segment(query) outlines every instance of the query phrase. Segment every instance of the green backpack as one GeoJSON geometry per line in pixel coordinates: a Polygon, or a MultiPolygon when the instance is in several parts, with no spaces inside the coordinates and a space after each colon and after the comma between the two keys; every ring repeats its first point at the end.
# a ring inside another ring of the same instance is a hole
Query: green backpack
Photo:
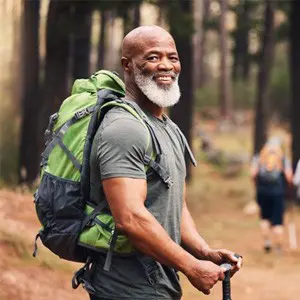
{"type": "Polygon", "coordinates": [[[145,170],[153,169],[165,184],[168,189],[173,183],[166,169],[157,162],[161,152],[160,146],[151,123],[138,105],[133,102],[121,98],[125,95],[124,83],[115,73],[102,70],[92,75],[89,79],[82,79],[76,80],[73,86],[71,96],[64,100],[58,112],[51,116],[48,127],[45,133],[46,143],[41,162],[41,178],[39,186],[34,196],[34,201],[37,215],[42,227],[35,239],[35,247],[33,255],[36,256],[37,248],[37,241],[39,237],[44,245],[61,258],[72,261],[81,262],[86,262],[94,253],[103,252],[107,253],[104,269],[109,270],[113,252],[122,255],[134,254],[134,250],[128,239],[123,235],[117,233],[112,215],[106,212],[109,205],[104,201],[97,205],[91,203],[89,198],[90,192],[90,168],[89,163],[92,143],[95,134],[104,116],[111,107],[120,106],[137,118],[148,129],[149,135],[149,150],[145,155],[145,170]]]}

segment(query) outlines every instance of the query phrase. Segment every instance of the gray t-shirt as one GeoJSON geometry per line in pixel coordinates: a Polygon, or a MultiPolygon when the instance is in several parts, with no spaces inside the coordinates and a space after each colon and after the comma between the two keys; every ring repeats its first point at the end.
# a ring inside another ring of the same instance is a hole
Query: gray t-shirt
{"type": "MultiPolygon", "coordinates": [[[[174,130],[167,118],[161,120],[152,116],[147,115],[156,133],[162,150],[161,163],[168,171],[174,183],[169,189],[158,175],[150,169],[146,175],[144,159],[149,143],[149,131],[143,124],[127,111],[118,107],[114,107],[106,115],[97,132],[93,143],[91,157],[91,200],[96,203],[104,201],[105,197],[101,183],[102,179],[117,177],[138,178],[147,179],[147,196],[145,205],[167,232],[174,242],[180,245],[180,230],[183,195],[183,189],[186,173],[184,154],[184,146],[178,132],[174,130]]],[[[160,264],[152,259],[141,254],[133,257],[113,257],[111,271],[107,272],[103,271],[102,267],[106,256],[99,254],[99,259],[93,279],[93,283],[99,296],[115,299],[181,299],[181,290],[176,271],[160,264]]],[[[152,144],[150,139],[150,148],[152,144]]]]}

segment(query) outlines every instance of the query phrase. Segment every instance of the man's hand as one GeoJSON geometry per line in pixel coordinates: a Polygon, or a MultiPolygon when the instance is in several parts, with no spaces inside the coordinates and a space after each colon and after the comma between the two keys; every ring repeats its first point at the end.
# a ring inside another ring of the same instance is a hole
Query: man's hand
{"type": "Polygon", "coordinates": [[[241,268],[242,264],[242,259],[241,255],[239,258],[236,257],[234,252],[224,249],[218,249],[216,250],[208,250],[206,255],[206,259],[213,262],[218,265],[220,265],[223,263],[231,263],[233,266],[232,270],[230,271],[232,276],[241,268]]]}
{"type": "Polygon", "coordinates": [[[210,290],[218,281],[222,281],[224,278],[224,273],[226,270],[219,266],[209,261],[202,261],[198,260],[196,264],[189,270],[185,274],[193,286],[202,292],[207,295],[210,294],[210,290]]]}

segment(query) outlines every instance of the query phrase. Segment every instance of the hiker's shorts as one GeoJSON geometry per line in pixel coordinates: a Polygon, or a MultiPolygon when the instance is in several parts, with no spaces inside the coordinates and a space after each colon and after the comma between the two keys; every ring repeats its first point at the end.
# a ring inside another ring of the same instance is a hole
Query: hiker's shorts
{"type": "Polygon", "coordinates": [[[266,220],[268,220],[273,226],[278,225],[283,225],[284,205],[284,196],[279,194],[266,194],[258,193],[257,196],[257,201],[260,207],[260,215],[261,219],[266,220]]]}

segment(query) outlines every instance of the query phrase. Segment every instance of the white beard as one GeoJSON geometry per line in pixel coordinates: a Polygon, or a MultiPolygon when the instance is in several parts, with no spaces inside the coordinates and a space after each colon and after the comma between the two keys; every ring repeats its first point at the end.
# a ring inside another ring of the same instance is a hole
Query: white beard
{"type": "MultiPolygon", "coordinates": [[[[144,95],[152,102],[160,107],[164,108],[166,107],[170,107],[174,105],[178,102],[181,95],[180,90],[178,83],[178,76],[179,75],[175,74],[175,81],[169,86],[165,86],[165,87],[157,85],[153,78],[155,74],[148,76],[144,76],[138,68],[134,65],[134,75],[135,81],[137,85],[144,95]]],[[[171,72],[160,72],[160,74],[164,74],[167,75],[171,72]]],[[[174,75],[174,72],[171,73],[174,75]]]]}

